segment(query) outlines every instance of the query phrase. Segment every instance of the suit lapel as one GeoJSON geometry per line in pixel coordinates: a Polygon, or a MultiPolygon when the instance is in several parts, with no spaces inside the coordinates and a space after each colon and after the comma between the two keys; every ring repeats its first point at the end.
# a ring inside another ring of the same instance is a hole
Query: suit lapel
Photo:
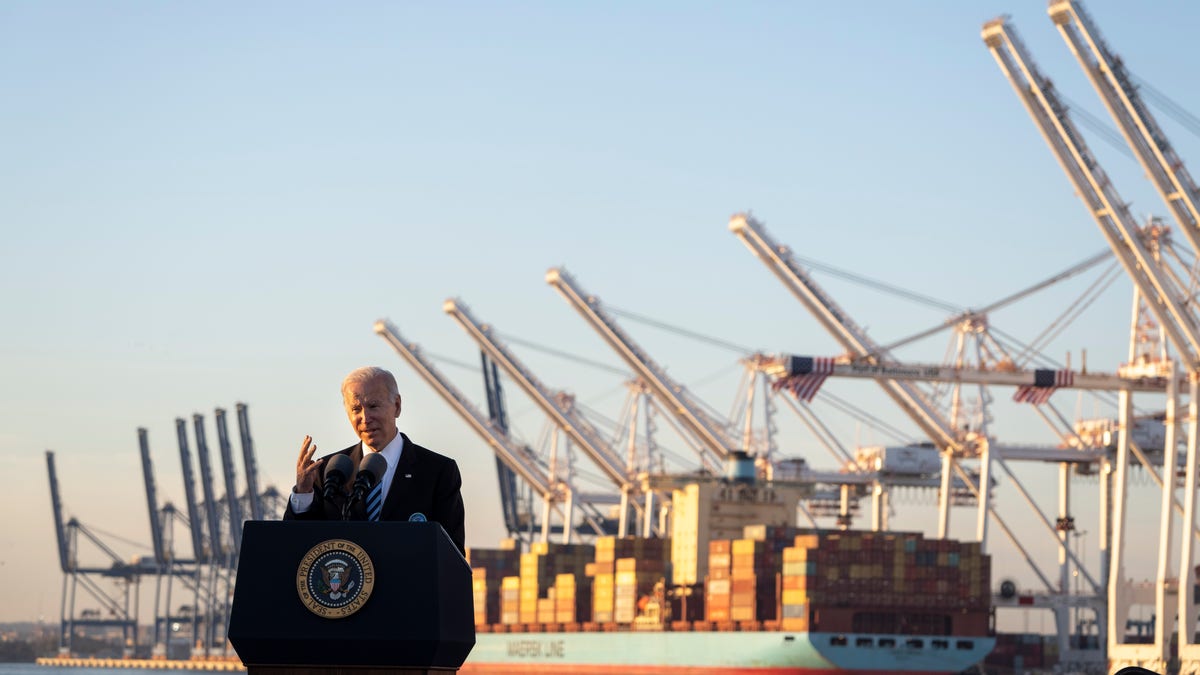
{"type": "Polygon", "coordinates": [[[355,469],[354,473],[347,480],[345,486],[348,492],[352,489],[355,478],[357,474],[357,468],[361,463],[363,456],[363,450],[361,442],[343,451],[351,460],[355,469]]]}
{"type": "Polygon", "coordinates": [[[402,510],[401,506],[407,495],[408,484],[412,479],[413,471],[416,464],[416,453],[414,444],[405,436],[401,434],[403,441],[403,446],[400,458],[396,465],[383,508],[385,513],[392,515],[396,519],[407,519],[409,513],[399,513],[397,509],[402,510]]]}

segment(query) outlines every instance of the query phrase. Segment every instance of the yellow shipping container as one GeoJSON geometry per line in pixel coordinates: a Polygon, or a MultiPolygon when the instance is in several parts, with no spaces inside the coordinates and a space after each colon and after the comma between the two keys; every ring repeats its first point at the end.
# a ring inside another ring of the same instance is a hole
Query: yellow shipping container
{"type": "Polygon", "coordinates": [[[790,590],[786,589],[782,591],[781,600],[783,604],[794,605],[807,603],[807,591],[804,589],[796,589],[790,590]]]}
{"type": "Polygon", "coordinates": [[[783,562],[805,562],[809,560],[809,549],[797,547],[789,547],[782,550],[782,558],[783,562]]]}
{"type": "Polygon", "coordinates": [[[817,549],[820,545],[820,535],[815,533],[806,534],[796,535],[793,540],[794,547],[808,549],[817,549]]]}
{"type": "Polygon", "coordinates": [[[756,619],[754,606],[745,607],[731,606],[730,611],[730,619],[734,621],[752,621],[756,619]]]}
{"type": "Polygon", "coordinates": [[[801,618],[800,617],[794,618],[784,617],[781,621],[781,629],[785,631],[807,631],[809,626],[807,617],[801,618]]]}
{"type": "Polygon", "coordinates": [[[732,543],[732,552],[735,556],[742,554],[751,554],[765,550],[764,541],[753,539],[735,539],[732,543]]]}

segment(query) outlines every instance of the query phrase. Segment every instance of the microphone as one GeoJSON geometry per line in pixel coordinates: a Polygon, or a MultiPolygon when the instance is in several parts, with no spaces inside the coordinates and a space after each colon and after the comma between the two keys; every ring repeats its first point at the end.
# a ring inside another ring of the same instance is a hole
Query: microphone
{"type": "Polygon", "coordinates": [[[335,495],[345,496],[345,491],[342,487],[353,470],[353,464],[350,458],[342,454],[336,454],[331,456],[326,465],[323,477],[323,499],[331,503],[335,495]]]}
{"type": "Polygon", "coordinates": [[[387,461],[379,452],[371,452],[364,457],[360,464],[353,484],[352,493],[343,510],[343,519],[348,519],[350,510],[353,505],[364,500],[367,495],[382,478],[387,471],[387,461]]]}

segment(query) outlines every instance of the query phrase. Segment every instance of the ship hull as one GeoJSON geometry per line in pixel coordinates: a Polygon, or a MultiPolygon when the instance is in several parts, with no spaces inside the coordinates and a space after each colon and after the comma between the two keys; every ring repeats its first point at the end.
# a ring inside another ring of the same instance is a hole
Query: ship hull
{"type": "Polygon", "coordinates": [[[909,636],[839,634],[767,631],[751,632],[637,632],[478,633],[475,647],[460,672],[471,674],[563,673],[641,675],[645,674],[700,675],[798,675],[842,673],[857,675],[882,675],[894,673],[921,675],[957,673],[984,659],[994,646],[994,637],[951,637],[935,646],[934,639],[909,636]]]}

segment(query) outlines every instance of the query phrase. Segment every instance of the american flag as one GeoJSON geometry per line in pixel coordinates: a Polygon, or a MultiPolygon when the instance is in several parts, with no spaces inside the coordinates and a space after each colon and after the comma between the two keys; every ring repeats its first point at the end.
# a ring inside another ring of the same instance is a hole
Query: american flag
{"type": "Polygon", "coordinates": [[[1042,405],[1048,401],[1057,388],[1073,386],[1073,372],[1068,370],[1059,370],[1039,369],[1034,372],[1034,384],[1019,386],[1012,400],[1020,403],[1029,403],[1033,405],[1042,405]]]}
{"type": "Polygon", "coordinates": [[[824,382],[834,369],[835,359],[830,357],[792,357],[789,370],[792,374],[775,382],[773,386],[777,389],[784,388],[791,392],[795,397],[807,403],[811,402],[824,382]]]}

